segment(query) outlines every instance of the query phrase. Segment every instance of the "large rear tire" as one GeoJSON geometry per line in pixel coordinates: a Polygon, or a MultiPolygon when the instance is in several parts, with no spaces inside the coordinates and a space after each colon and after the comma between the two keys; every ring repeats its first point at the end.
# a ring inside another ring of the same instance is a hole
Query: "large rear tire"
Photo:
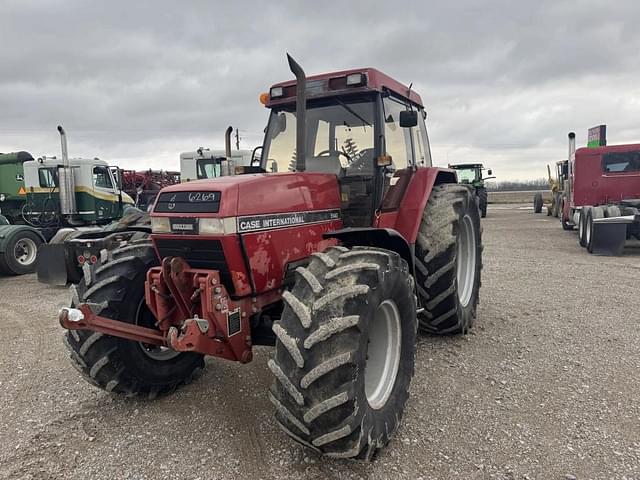
{"type": "MultiPolygon", "coordinates": [[[[64,341],[70,353],[72,364],[91,384],[107,391],[131,396],[140,395],[152,398],[168,393],[184,383],[188,383],[203,366],[203,355],[191,353],[180,353],[167,349],[85,330],[72,330],[65,333],[64,341]]],[[[136,243],[113,250],[111,260],[92,270],[86,265],[84,275],[77,287],[72,285],[72,307],[81,302],[89,302],[95,305],[103,305],[100,315],[117,320],[147,327],[154,328],[155,319],[146,306],[144,299],[144,284],[147,270],[158,263],[150,242],[136,243]]]]}
{"type": "Polygon", "coordinates": [[[269,396],[276,409],[276,421],[286,433],[301,444],[332,457],[372,459],[377,450],[385,446],[398,427],[408,396],[410,382],[413,375],[416,335],[416,305],[412,279],[406,262],[394,252],[370,247],[333,247],[314,255],[308,268],[298,267],[294,288],[283,295],[285,306],[281,319],[272,326],[277,338],[274,358],[268,364],[275,377],[269,396]]]}
{"type": "Polygon", "coordinates": [[[477,193],[479,201],[479,206],[482,219],[483,218],[487,217],[488,195],[486,188],[482,187],[481,187],[477,189],[477,193]]]}
{"type": "Polygon", "coordinates": [[[433,334],[449,334],[462,333],[471,328],[475,320],[481,282],[482,252],[480,219],[472,192],[465,186],[453,184],[435,185],[424,211],[415,248],[416,286],[421,306],[425,309],[418,317],[421,330],[433,334]]]}

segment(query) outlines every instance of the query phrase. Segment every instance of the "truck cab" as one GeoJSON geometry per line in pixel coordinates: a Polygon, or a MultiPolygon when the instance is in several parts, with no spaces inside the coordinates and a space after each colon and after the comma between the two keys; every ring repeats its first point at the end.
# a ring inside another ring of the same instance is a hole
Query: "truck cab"
{"type": "Polygon", "coordinates": [[[187,182],[196,180],[216,178],[230,173],[226,168],[231,169],[241,166],[246,167],[250,166],[253,154],[253,150],[235,150],[231,151],[230,162],[227,162],[225,150],[212,150],[201,147],[191,152],[184,152],[180,154],[180,168],[181,182],[187,182]],[[225,168],[225,163],[229,166],[225,168]]]}
{"type": "Polygon", "coordinates": [[[108,223],[122,216],[123,206],[127,203],[133,205],[133,201],[129,195],[120,191],[117,173],[104,161],[96,158],[92,159],[72,158],[69,162],[73,178],[74,191],[73,192],[74,212],[69,213],[65,218],[60,218],[61,202],[68,195],[63,186],[62,190],[60,170],[63,168],[60,161],[54,157],[43,157],[37,160],[24,162],[24,182],[26,193],[25,220],[32,224],[44,227],[49,226],[74,226],[95,225],[108,223]]]}

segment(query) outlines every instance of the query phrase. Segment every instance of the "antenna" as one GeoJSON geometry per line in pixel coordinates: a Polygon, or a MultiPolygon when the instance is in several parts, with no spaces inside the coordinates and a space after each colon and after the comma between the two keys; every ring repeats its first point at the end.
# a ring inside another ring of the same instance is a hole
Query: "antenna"
{"type": "Polygon", "coordinates": [[[241,138],[239,134],[239,130],[237,127],[235,130],[236,148],[238,150],[240,150],[240,140],[241,138]]]}

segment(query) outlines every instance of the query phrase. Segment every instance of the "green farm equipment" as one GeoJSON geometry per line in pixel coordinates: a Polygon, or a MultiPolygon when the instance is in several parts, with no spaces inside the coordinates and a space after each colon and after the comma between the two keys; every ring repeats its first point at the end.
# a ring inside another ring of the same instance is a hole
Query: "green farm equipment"
{"type": "Polygon", "coordinates": [[[487,212],[488,196],[484,181],[495,178],[492,174],[492,169],[487,170],[489,177],[483,177],[483,172],[484,168],[482,164],[459,164],[457,165],[449,165],[449,168],[456,169],[459,183],[472,186],[475,190],[476,197],[482,218],[486,217],[487,212]]]}

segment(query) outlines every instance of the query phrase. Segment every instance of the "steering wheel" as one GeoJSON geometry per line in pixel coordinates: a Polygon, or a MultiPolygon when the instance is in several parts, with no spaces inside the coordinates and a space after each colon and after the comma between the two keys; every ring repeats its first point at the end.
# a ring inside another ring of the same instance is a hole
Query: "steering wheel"
{"type": "MultiPolygon", "coordinates": [[[[347,153],[340,150],[336,150],[335,153],[337,153],[339,157],[341,155],[345,156],[349,163],[350,161],[351,163],[351,158],[347,153]]],[[[315,156],[326,156],[324,155],[330,156],[333,152],[329,150],[324,150],[320,152],[315,156]]]]}

